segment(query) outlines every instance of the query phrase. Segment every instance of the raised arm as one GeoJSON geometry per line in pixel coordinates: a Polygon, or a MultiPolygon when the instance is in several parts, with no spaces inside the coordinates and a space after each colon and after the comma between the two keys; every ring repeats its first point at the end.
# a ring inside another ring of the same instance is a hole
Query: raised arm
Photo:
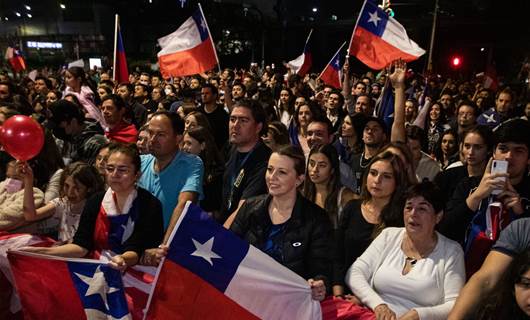
{"type": "Polygon", "coordinates": [[[31,168],[26,162],[16,164],[19,170],[24,177],[24,189],[23,208],[24,220],[28,222],[36,221],[50,216],[54,214],[55,210],[55,204],[49,203],[40,208],[36,209],[35,206],[34,192],[33,187],[34,177],[33,172],[31,168]]]}
{"type": "Polygon", "coordinates": [[[391,142],[406,142],[405,131],[405,76],[407,64],[402,60],[397,60],[392,63],[393,72],[390,74],[389,79],[391,83],[394,88],[395,97],[394,108],[394,117],[391,134],[391,142]]]}

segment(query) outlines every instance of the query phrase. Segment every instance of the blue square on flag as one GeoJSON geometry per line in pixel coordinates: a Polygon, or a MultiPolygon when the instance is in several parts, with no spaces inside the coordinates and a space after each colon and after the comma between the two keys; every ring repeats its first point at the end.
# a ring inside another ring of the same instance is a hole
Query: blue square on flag
{"type": "Polygon", "coordinates": [[[209,34],[205,19],[204,19],[202,14],[200,10],[196,10],[192,16],[192,17],[196,24],[200,34],[201,41],[205,41],[209,36],[209,34]]]}
{"type": "Polygon", "coordinates": [[[127,304],[124,293],[122,280],[120,272],[107,266],[101,264],[91,263],[67,262],[68,269],[72,280],[77,291],[82,304],[86,312],[90,312],[90,310],[96,310],[100,312],[99,315],[108,315],[118,319],[124,317],[129,313],[127,304]]]}
{"type": "Polygon", "coordinates": [[[366,0],[364,9],[361,13],[361,16],[359,20],[359,25],[365,29],[378,36],[381,37],[386,27],[388,19],[388,15],[371,0],[366,0]]]}
{"type": "Polygon", "coordinates": [[[171,247],[167,257],[201,277],[213,286],[222,292],[224,292],[234,275],[240,263],[247,254],[249,247],[248,243],[239,238],[234,234],[225,229],[212,219],[197,206],[189,206],[188,211],[178,227],[178,231],[171,242],[171,247]]]}

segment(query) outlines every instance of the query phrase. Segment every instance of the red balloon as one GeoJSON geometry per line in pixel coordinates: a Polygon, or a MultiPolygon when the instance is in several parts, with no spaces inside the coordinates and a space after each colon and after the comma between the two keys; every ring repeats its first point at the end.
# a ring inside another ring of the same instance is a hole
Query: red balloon
{"type": "Polygon", "coordinates": [[[5,150],[14,158],[21,161],[26,161],[36,156],[42,149],[44,142],[44,133],[41,125],[31,118],[27,116],[19,115],[15,115],[6,120],[0,130],[0,140],[5,150]]]}

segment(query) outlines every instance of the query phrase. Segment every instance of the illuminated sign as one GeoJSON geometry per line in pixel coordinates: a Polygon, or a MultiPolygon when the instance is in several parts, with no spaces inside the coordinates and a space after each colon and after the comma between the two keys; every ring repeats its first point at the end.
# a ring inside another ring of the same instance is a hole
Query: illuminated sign
{"type": "Polygon", "coordinates": [[[52,42],[43,42],[31,41],[27,41],[27,47],[30,48],[49,49],[62,49],[63,47],[62,43],[52,42]]]}

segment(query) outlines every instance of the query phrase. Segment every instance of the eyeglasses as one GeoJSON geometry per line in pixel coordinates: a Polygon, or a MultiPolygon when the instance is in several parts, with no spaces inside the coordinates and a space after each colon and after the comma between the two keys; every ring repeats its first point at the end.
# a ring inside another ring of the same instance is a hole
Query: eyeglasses
{"type": "Polygon", "coordinates": [[[116,175],[120,176],[124,176],[129,174],[131,171],[131,169],[127,167],[116,167],[107,165],[105,168],[106,173],[110,175],[111,174],[116,173],[116,175]]]}

